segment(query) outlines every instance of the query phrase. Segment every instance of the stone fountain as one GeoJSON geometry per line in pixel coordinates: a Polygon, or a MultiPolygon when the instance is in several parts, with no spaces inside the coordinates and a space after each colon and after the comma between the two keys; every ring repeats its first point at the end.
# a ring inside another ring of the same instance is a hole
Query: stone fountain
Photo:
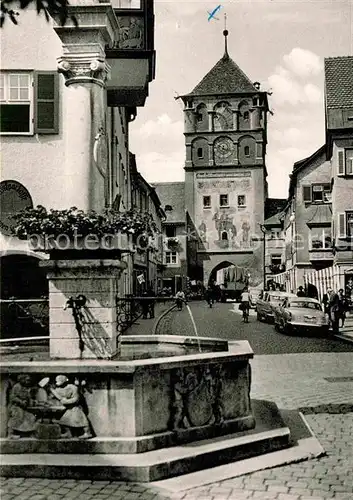
{"type": "MultiPolygon", "coordinates": [[[[127,336],[120,339],[119,354],[107,357],[107,336],[104,343],[98,334],[101,325],[97,322],[86,325],[86,334],[80,337],[77,331],[70,339],[71,351],[77,353],[75,357],[65,358],[63,349],[52,348],[61,340],[50,332],[50,361],[32,361],[2,362],[1,367],[1,420],[2,474],[6,476],[20,476],[85,478],[89,475],[102,479],[118,479],[145,482],[167,478],[289,447],[290,433],[275,404],[267,402],[255,402],[250,400],[252,349],[247,341],[230,342],[220,339],[161,335],[127,336]],[[83,357],[79,347],[82,342],[88,357],[83,357]],[[53,352],[61,354],[61,358],[51,356],[53,352]]],[[[102,300],[102,287],[92,287],[88,296],[80,293],[81,309],[90,317],[102,318],[102,314],[97,314],[97,301],[102,300]]],[[[67,316],[62,328],[74,333],[74,322],[67,316]]],[[[55,321],[57,308],[50,308],[50,320],[55,321]]]]}

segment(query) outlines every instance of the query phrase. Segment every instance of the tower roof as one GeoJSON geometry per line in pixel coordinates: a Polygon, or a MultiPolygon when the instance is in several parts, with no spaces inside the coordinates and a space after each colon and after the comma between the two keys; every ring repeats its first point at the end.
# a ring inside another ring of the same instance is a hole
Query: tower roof
{"type": "Polygon", "coordinates": [[[258,93],[259,91],[233,60],[229,56],[226,51],[223,56],[192,91],[189,95],[229,94],[238,93],[250,93],[254,92],[258,93]]]}

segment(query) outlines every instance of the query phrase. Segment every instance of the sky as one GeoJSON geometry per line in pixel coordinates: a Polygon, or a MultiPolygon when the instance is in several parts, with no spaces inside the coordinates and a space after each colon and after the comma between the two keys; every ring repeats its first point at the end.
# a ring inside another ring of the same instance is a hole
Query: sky
{"type": "Polygon", "coordinates": [[[130,150],[135,153],[139,171],[150,182],[184,181],[185,152],[183,129],[183,103],[174,97],[191,91],[224,54],[224,13],[227,13],[228,51],[230,56],[253,82],[259,80],[262,89],[273,93],[269,98],[270,108],[273,114],[269,115],[268,130],[268,143],[266,160],[270,197],[286,198],[288,193],[289,175],[295,162],[311,155],[325,142],[324,83],[323,63],[326,57],[353,55],[353,0],[217,0],[213,2],[201,0],[155,0],[155,26],[156,78],[150,85],[150,92],[144,108],[138,108],[138,114],[130,129],[130,150]],[[217,14],[218,20],[208,20],[208,13],[214,10],[220,4],[221,8],[217,14]]]}

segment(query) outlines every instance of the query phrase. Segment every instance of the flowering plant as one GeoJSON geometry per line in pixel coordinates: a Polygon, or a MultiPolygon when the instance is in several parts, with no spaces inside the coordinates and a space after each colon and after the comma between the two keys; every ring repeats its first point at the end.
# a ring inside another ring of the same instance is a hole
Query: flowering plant
{"type": "Polygon", "coordinates": [[[80,236],[85,237],[90,235],[94,235],[101,238],[107,235],[113,235],[119,233],[128,234],[132,234],[135,238],[143,234],[147,236],[152,236],[159,231],[151,215],[147,213],[143,213],[132,210],[124,212],[118,212],[111,209],[106,209],[101,213],[91,210],[86,212],[75,207],[64,210],[58,210],[50,209],[49,211],[44,207],[40,205],[35,208],[28,208],[20,212],[14,217],[18,224],[14,229],[14,234],[21,239],[26,239],[32,236],[57,237],[63,235],[70,237],[80,236]]]}
{"type": "Polygon", "coordinates": [[[179,239],[176,237],[168,237],[167,240],[167,246],[171,248],[173,248],[179,246],[179,239]]]}

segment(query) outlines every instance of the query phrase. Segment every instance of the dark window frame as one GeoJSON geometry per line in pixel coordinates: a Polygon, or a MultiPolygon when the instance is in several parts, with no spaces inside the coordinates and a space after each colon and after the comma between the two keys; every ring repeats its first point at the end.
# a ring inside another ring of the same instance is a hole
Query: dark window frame
{"type": "Polygon", "coordinates": [[[204,195],[203,198],[203,208],[211,208],[211,196],[209,195],[204,195]],[[209,199],[209,203],[205,203],[206,198],[208,201],[209,199]]]}
{"type": "Polygon", "coordinates": [[[229,207],[229,195],[227,194],[220,194],[219,197],[219,206],[222,207],[229,207]],[[224,203],[223,204],[222,199],[225,199],[226,201],[226,203],[224,203]]]}

